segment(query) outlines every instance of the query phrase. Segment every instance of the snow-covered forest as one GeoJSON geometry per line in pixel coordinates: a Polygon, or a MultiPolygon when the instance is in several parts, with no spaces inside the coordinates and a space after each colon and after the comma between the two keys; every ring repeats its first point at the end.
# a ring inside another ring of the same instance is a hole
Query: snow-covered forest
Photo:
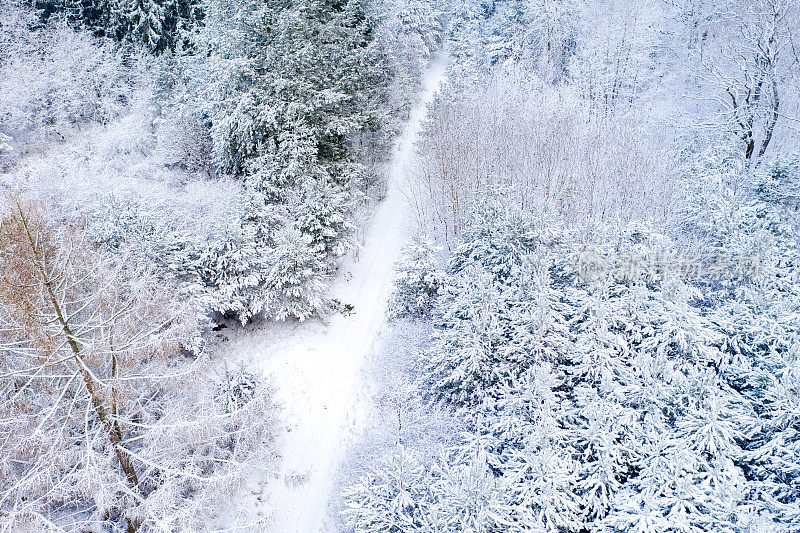
{"type": "Polygon", "coordinates": [[[65,0],[0,0],[0,532],[108,532],[273,531],[279,533],[537,533],[800,533],[800,5],[794,0],[65,0]]]}

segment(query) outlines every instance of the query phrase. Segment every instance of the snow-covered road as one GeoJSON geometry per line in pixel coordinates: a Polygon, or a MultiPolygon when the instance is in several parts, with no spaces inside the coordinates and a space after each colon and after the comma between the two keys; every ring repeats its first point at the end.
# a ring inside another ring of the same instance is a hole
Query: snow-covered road
{"type": "Polygon", "coordinates": [[[226,348],[251,359],[272,377],[287,427],[281,436],[281,474],[265,487],[266,502],[262,511],[269,515],[273,531],[280,533],[316,533],[323,530],[332,484],[332,476],[348,433],[354,422],[359,371],[385,321],[386,304],[392,287],[393,265],[407,236],[410,216],[400,188],[429,105],[445,73],[445,59],[441,57],[436,59],[424,81],[423,92],[397,142],[391,164],[386,198],[378,205],[357,262],[343,265],[339,276],[334,280],[331,291],[333,296],[354,306],[354,312],[348,316],[335,315],[325,327],[316,321],[266,328],[237,335],[226,348]]]}

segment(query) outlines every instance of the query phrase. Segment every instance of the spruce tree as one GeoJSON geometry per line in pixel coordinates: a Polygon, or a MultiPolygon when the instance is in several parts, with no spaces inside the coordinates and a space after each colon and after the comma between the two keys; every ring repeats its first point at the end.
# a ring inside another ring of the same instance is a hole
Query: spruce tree
{"type": "Polygon", "coordinates": [[[423,235],[417,235],[401,250],[401,257],[396,266],[395,285],[393,297],[390,305],[394,316],[408,316],[420,318],[429,316],[439,296],[444,293],[446,278],[439,266],[434,256],[436,249],[431,241],[423,235]]]}

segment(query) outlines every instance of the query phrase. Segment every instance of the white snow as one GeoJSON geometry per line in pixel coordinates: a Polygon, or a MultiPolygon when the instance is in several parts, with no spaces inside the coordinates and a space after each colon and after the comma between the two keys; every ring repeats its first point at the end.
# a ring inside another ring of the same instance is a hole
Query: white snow
{"type": "Polygon", "coordinates": [[[283,413],[285,424],[280,443],[282,468],[276,478],[261,488],[268,500],[258,505],[257,513],[267,515],[273,531],[284,533],[315,533],[323,530],[333,482],[332,478],[349,430],[355,422],[356,401],[360,370],[385,322],[386,306],[391,290],[394,264],[410,228],[410,211],[400,190],[427,110],[445,74],[445,59],[443,55],[435,59],[424,81],[422,94],[397,142],[389,172],[386,199],[378,205],[357,262],[344,264],[331,289],[332,296],[355,307],[351,316],[335,315],[326,326],[314,320],[303,323],[270,324],[251,330],[246,330],[225,344],[226,358],[249,358],[263,369],[265,375],[271,375],[283,413]]]}

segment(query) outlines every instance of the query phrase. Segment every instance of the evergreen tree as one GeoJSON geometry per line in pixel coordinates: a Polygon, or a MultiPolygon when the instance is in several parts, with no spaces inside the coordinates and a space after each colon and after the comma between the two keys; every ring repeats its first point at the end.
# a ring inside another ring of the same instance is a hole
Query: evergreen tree
{"type": "Polygon", "coordinates": [[[132,42],[141,46],[147,51],[154,54],[160,54],[166,51],[173,51],[187,39],[195,24],[203,19],[203,12],[199,0],[38,0],[36,4],[40,11],[41,18],[46,20],[56,13],[63,13],[74,26],[86,28],[99,37],[106,37],[122,42],[132,42]]]}
{"type": "Polygon", "coordinates": [[[316,253],[322,261],[332,261],[336,258],[340,257],[356,246],[353,238],[355,227],[348,221],[351,210],[351,203],[350,196],[344,188],[324,182],[309,184],[304,198],[300,207],[296,225],[300,232],[309,240],[312,251],[316,253]]]}
{"type": "Polygon", "coordinates": [[[426,237],[422,235],[417,235],[401,250],[401,257],[396,266],[395,286],[391,304],[393,316],[408,316],[420,318],[429,316],[440,294],[444,293],[446,279],[434,256],[435,248],[432,242],[426,237]]]}
{"type": "Polygon", "coordinates": [[[350,186],[356,169],[349,164],[348,135],[367,126],[372,119],[370,110],[359,107],[359,94],[380,83],[383,75],[380,56],[371,38],[373,21],[368,18],[360,1],[332,2],[321,0],[304,0],[269,3],[214,0],[209,2],[201,42],[209,48],[216,63],[216,93],[209,105],[217,164],[221,170],[235,174],[246,172],[260,177],[252,183],[256,189],[290,188],[300,186],[306,177],[350,186]],[[250,159],[261,159],[256,164],[250,165],[250,159]]]}
{"type": "Polygon", "coordinates": [[[435,507],[444,511],[447,521],[447,531],[516,531],[523,531],[526,523],[525,516],[518,513],[516,508],[512,505],[512,496],[508,480],[495,475],[488,463],[485,455],[479,451],[474,455],[463,456],[460,461],[443,461],[439,468],[438,481],[435,485],[436,503],[435,507]]]}
{"type": "Polygon", "coordinates": [[[447,7],[442,2],[417,0],[377,0],[370,3],[371,10],[380,21],[376,28],[376,38],[386,57],[386,61],[391,73],[391,80],[384,97],[389,99],[389,107],[391,111],[403,115],[407,112],[420,89],[425,70],[433,54],[441,48],[444,37],[444,26],[447,15],[447,7]]]}
{"type": "Polygon", "coordinates": [[[691,256],[680,255],[676,241],[641,225],[560,229],[556,223],[543,232],[541,221],[506,216],[501,208],[484,209],[471,219],[453,258],[453,278],[435,313],[432,342],[423,367],[432,396],[460,405],[471,430],[436,467],[434,500],[427,509],[449,508],[452,527],[510,531],[702,532],[796,531],[800,497],[800,434],[797,421],[800,323],[796,233],[787,217],[792,207],[763,196],[763,188],[742,189],[741,164],[714,155],[695,167],[677,229],[692,234],[691,256]]]}
{"type": "Polygon", "coordinates": [[[164,48],[167,39],[162,24],[164,18],[163,7],[153,0],[130,0],[127,5],[123,4],[125,10],[121,13],[122,31],[141,43],[148,49],[153,51],[164,48]]]}
{"type": "Polygon", "coordinates": [[[800,208],[800,158],[789,159],[777,159],[757,182],[755,193],[762,201],[783,204],[792,207],[796,210],[800,208]]]}
{"type": "Polygon", "coordinates": [[[415,457],[402,446],[398,446],[394,452],[386,457],[380,466],[374,469],[358,483],[347,490],[344,495],[346,506],[344,514],[347,524],[357,531],[373,533],[398,533],[408,531],[423,532],[446,531],[431,524],[432,479],[415,457]]]}
{"type": "Polygon", "coordinates": [[[501,195],[501,191],[486,191],[490,198],[476,205],[472,210],[463,230],[459,245],[451,261],[450,269],[457,274],[470,265],[480,265],[498,281],[504,281],[510,278],[522,264],[524,257],[535,249],[540,242],[548,242],[553,238],[542,219],[541,225],[537,226],[531,218],[524,215],[518,210],[503,206],[495,199],[501,195]]]}
{"type": "Polygon", "coordinates": [[[426,365],[430,373],[429,377],[435,390],[449,400],[459,403],[479,403],[488,392],[515,373],[516,367],[512,363],[512,354],[508,353],[506,345],[510,327],[509,308],[506,301],[493,285],[491,276],[482,269],[473,267],[466,270],[455,280],[442,301],[442,310],[437,314],[433,346],[426,358],[426,365]]]}
{"type": "Polygon", "coordinates": [[[325,286],[322,276],[324,266],[317,255],[310,247],[307,237],[287,226],[279,233],[272,256],[272,262],[269,269],[266,273],[265,288],[268,292],[264,308],[268,314],[281,321],[288,317],[293,317],[303,320],[313,315],[325,304],[325,286]]]}
{"type": "Polygon", "coordinates": [[[254,227],[231,223],[221,238],[212,240],[201,252],[197,260],[198,275],[206,290],[210,295],[212,302],[211,310],[224,314],[233,314],[243,323],[264,310],[265,304],[270,299],[265,287],[265,275],[271,266],[261,248],[255,245],[254,227]]]}

